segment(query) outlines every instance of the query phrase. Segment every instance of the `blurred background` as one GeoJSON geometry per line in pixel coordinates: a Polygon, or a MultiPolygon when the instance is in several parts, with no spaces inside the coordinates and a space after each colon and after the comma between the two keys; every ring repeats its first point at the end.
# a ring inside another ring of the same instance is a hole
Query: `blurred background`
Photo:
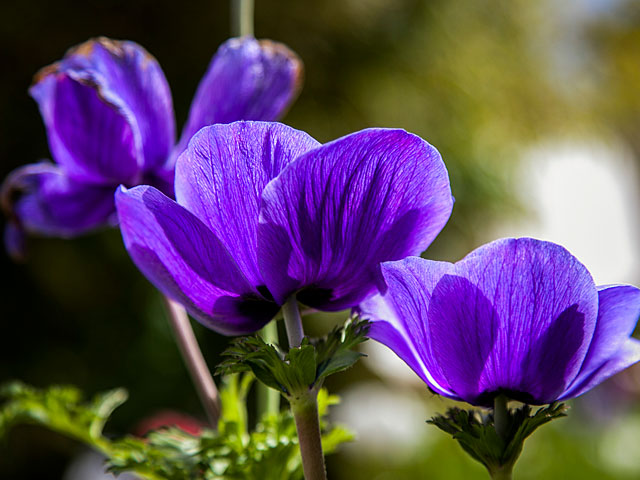
{"type": "MultiPolygon", "coordinates": [[[[476,247],[500,236],[535,236],[563,244],[591,270],[597,283],[640,283],[638,244],[640,231],[640,2],[629,0],[328,0],[309,2],[294,0],[261,0],[256,4],[255,36],[285,42],[301,56],[306,68],[304,88],[284,121],[323,142],[369,126],[400,127],[422,136],[439,149],[449,170],[456,203],[450,222],[424,256],[454,262],[476,247]]],[[[90,394],[117,386],[127,387],[131,399],[117,411],[107,429],[114,434],[129,432],[143,418],[159,410],[172,409],[204,417],[170,333],[159,296],[133,266],[116,231],[102,231],[76,240],[32,239],[28,261],[15,265],[1,252],[0,382],[15,378],[42,387],[55,383],[76,384],[90,394]]],[[[229,36],[229,5],[224,1],[106,0],[99,2],[33,0],[0,4],[0,179],[18,166],[49,157],[45,133],[35,102],[26,94],[34,72],[61,57],[67,48],[96,35],[135,40],[158,58],[171,85],[178,125],[183,125],[195,89],[218,45],[229,36]]],[[[347,372],[330,379],[329,389],[343,397],[333,416],[357,432],[359,439],[327,459],[330,479],[486,479],[482,466],[472,462],[448,436],[423,422],[433,414],[446,410],[448,403],[431,395],[410,369],[383,348],[369,342],[362,347],[370,356],[347,372]]],[[[610,479],[640,478],[640,367],[626,372],[572,403],[571,416],[543,428],[529,440],[515,471],[517,478],[610,479]]],[[[36,427],[18,427],[0,448],[0,479],[59,479],[82,446],[36,427]]],[[[195,325],[209,364],[216,364],[227,339],[195,325]]],[[[345,315],[307,317],[305,327],[310,334],[323,334],[345,315]]]]}

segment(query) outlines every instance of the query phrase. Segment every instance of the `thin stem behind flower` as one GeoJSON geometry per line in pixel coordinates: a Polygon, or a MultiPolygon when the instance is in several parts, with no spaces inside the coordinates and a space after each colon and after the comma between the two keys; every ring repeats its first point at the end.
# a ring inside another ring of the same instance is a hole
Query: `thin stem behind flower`
{"type": "MultiPolygon", "coordinates": [[[[296,425],[305,480],[326,480],[326,470],[322,446],[317,401],[317,388],[310,388],[292,395],[289,400],[296,425]]],[[[299,348],[304,337],[303,326],[295,294],[286,301],[282,308],[290,349],[299,348]]]]}
{"type": "Polygon", "coordinates": [[[254,0],[231,0],[231,30],[232,36],[236,37],[247,36],[247,35],[254,36],[254,25],[253,21],[254,13],[254,0]]]}
{"type": "Polygon", "coordinates": [[[175,338],[184,361],[190,374],[208,418],[211,427],[215,429],[220,415],[220,401],[218,391],[201,351],[184,307],[171,299],[164,297],[165,303],[175,338]]]}
{"type": "Polygon", "coordinates": [[[295,294],[293,294],[282,307],[282,310],[289,343],[289,348],[300,347],[302,341],[304,337],[302,322],[295,294]]]}
{"type": "MultiPolygon", "coordinates": [[[[509,433],[510,413],[508,407],[508,398],[504,395],[501,394],[495,397],[493,410],[494,426],[496,432],[503,440],[507,439],[509,433]]],[[[494,480],[511,480],[512,476],[513,464],[509,463],[493,469],[489,468],[490,477],[494,480]]]]}

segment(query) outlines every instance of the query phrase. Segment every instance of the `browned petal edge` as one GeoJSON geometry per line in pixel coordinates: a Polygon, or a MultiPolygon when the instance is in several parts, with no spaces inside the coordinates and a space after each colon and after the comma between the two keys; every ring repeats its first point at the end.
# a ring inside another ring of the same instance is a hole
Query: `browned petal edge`
{"type": "Polygon", "coordinates": [[[33,86],[41,82],[45,78],[50,75],[57,73],[59,70],[60,62],[56,62],[51,64],[44,67],[37,71],[33,78],[32,82],[32,86],[33,86]]]}
{"type": "MultiPolygon", "coordinates": [[[[74,78],[71,80],[88,87],[94,89],[100,100],[110,107],[123,114],[122,107],[116,104],[105,97],[102,84],[101,85],[92,78],[74,78]]],[[[57,74],[59,70],[59,62],[57,62],[41,69],[36,75],[32,86],[35,85],[51,74],[57,74]]]]}
{"type": "MultiPolygon", "coordinates": [[[[90,39],[80,44],[74,46],[68,49],[64,56],[66,58],[73,56],[82,56],[89,57],[93,52],[97,43],[107,50],[113,56],[121,59],[126,56],[126,45],[127,41],[110,39],[104,36],[98,36],[90,39]]],[[[33,79],[32,86],[38,83],[46,77],[59,71],[60,67],[60,60],[40,69],[35,75],[33,79]]],[[[149,53],[145,48],[138,44],[135,44],[143,54],[144,58],[143,68],[150,62],[157,62],[154,56],[149,53]]]]}
{"type": "MultiPolygon", "coordinates": [[[[99,44],[114,56],[120,58],[124,58],[126,55],[127,46],[135,45],[143,55],[144,59],[143,66],[144,68],[150,62],[157,62],[156,58],[152,55],[142,46],[134,42],[122,40],[116,40],[108,38],[104,36],[100,36],[89,40],[89,41],[75,47],[78,49],[84,48],[85,45],[91,42],[91,46],[88,48],[92,48],[95,43],[99,44]]],[[[67,54],[73,53],[82,54],[80,51],[72,52],[71,51],[67,54]]],[[[90,54],[91,50],[87,52],[90,54]]]]}
{"type": "Polygon", "coordinates": [[[293,63],[293,93],[291,101],[295,99],[301,90],[304,79],[304,65],[300,57],[292,50],[284,44],[282,43],[267,39],[260,39],[258,42],[262,50],[273,55],[286,57],[293,63]]]}

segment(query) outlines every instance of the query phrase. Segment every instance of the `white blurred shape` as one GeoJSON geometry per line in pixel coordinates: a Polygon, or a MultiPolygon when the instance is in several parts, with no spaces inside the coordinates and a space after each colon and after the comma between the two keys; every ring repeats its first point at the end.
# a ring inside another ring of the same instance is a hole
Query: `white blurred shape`
{"type": "Polygon", "coordinates": [[[362,352],[368,356],[364,361],[367,367],[385,380],[400,385],[411,385],[415,386],[424,385],[424,383],[412,369],[391,350],[387,347],[373,340],[370,340],[362,344],[362,352]]]}
{"type": "Polygon", "coordinates": [[[527,219],[502,225],[493,233],[497,236],[529,236],[558,243],[566,248],[588,268],[597,284],[622,283],[637,283],[640,278],[638,248],[640,225],[638,211],[640,200],[637,168],[631,155],[622,149],[602,143],[571,143],[567,142],[536,147],[526,154],[521,165],[516,191],[520,191],[523,207],[533,213],[527,219]]]}
{"type": "Polygon", "coordinates": [[[600,437],[599,454],[601,460],[610,472],[640,475],[640,443],[637,441],[640,436],[640,418],[637,416],[634,417],[628,417],[617,423],[615,427],[608,430],[605,434],[600,437]]]}
{"type": "Polygon", "coordinates": [[[343,424],[356,433],[356,442],[344,445],[345,453],[356,456],[370,457],[378,454],[389,461],[401,462],[415,454],[417,450],[423,449],[432,442],[432,429],[424,422],[433,415],[426,407],[424,399],[411,390],[391,389],[378,383],[366,382],[357,385],[341,393],[342,402],[334,408],[333,420],[343,424]]]}
{"type": "Polygon", "coordinates": [[[138,477],[125,473],[118,475],[117,477],[113,474],[106,472],[105,457],[94,451],[86,451],[75,458],[68,467],[63,476],[63,480],[116,480],[138,480],[138,477]]]}

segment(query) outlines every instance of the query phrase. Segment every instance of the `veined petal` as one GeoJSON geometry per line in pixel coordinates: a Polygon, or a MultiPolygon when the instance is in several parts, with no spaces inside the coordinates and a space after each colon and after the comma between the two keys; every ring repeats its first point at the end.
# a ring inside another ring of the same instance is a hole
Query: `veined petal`
{"type": "Polygon", "coordinates": [[[574,384],[571,390],[560,397],[561,401],[579,396],[587,392],[612,376],[640,361],[640,341],[634,338],[627,338],[620,346],[616,354],[611,357],[588,375],[581,379],[582,381],[574,384]]]}
{"type": "Polygon", "coordinates": [[[630,338],[640,317],[640,290],[634,287],[625,285],[598,287],[599,304],[596,328],[586,357],[578,375],[571,386],[563,395],[561,399],[572,398],[578,396],[615,374],[640,360],[640,341],[630,338]]]}
{"type": "Polygon", "coordinates": [[[100,186],[82,183],[68,177],[62,169],[48,162],[43,162],[22,167],[11,173],[4,182],[2,188],[2,199],[3,207],[14,228],[48,236],[73,237],[98,227],[112,223],[115,212],[113,197],[115,188],[111,186],[100,186]]]}
{"type": "Polygon", "coordinates": [[[230,253],[253,286],[263,286],[264,282],[258,268],[257,243],[257,229],[261,194],[266,185],[281,172],[283,168],[300,155],[321,145],[307,134],[282,124],[261,122],[238,122],[231,124],[220,124],[203,128],[194,136],[187,149],[177,161],[175,185],[177,201],[210,227],[222,244],[230,253]]]}
{"type": "Polygon", "coordinates": [[[71,175],[80,176],[90,181],[133,182],[140,170],[149,171],[159,167],[166,162],[175,138],[175,125],[170,91],[163,73],[156,60],[140,46],[132,42],[111,40],[101,37],[84,43],[70,50],[62,61],[44,69],[38,74],[31,93],[39,104],[47,129],[52,152],[57,162],[67,167],[71,175]]]}
{"type": "Polygon", "coordinates": [[[231,38],[221,46],[213,58],[198,88],[192,104],[188,119],[175,152],[176,157],[185,149],[190,139],[200,128],[217,123],[229,123],[241,120],[253,120],[274,121],[279,119],[296,97],[300,88],[302,73],[302,63],[295,53],[282,44],[266,40],[259,41],[251,37],[231,38]]]}
{"type": "Polygon", "coordinates": [[[472,404],[490,404],[496,393],[501,392],[528,403],[541,404],[553,402],[575,378],[584,359],[595,328],[597,313],[597,293],[591,277],[585,267],[563,248],[552,243],[525,238],[499,240],[479,248],[456,265],[454,276],[445,276],[433,290],[428,316],[429,329],[434,353],[455,392],[472,404]]]}
{"type": "Polygon", "coordinates": [[[278,312],[278,306],[266,300],[252,287],[225,248],[209,228],[190,212],[152,187],[141,186],[129,190],[119,189],[115,197],[125,246],[136,265],[155,286],[166,295],[183,304],[187,310],[207,327],[227,335],[246,334],[258,330],[278,312]]]}
{"type": "Polygon", "coordinates": [[[132,41],[119,41],[101,37],[79,46],[69,54],[74,57],[86,56],[104,81],[100,81],[102,95],[116,103],[119,97],[133,114],[141,137],[144,154],[144,171],[150,171],[164,164],[167,160],[175,141],[175,121],[171,93],[165,75],[157,61],[147,50],[132,41]]]}
{"type": "Polygon", "coordinates": [[[429,261],[413,257],[399,261],[383,263],[381,267],[385,283],[384,293],[370,297],[360,304],[359,309],[363,316],[372,322],[368,336],[390,348],[413,369],[432,390],[441,395],[460,400],[458,396],[452,392],[447,379],[443,376],[441,368],[434,359],[431,344],[431,339],[427,332],[427,314],[432,292],[439,280],[455,267],[450,263],[429,261]]]}
{"type": "Polygon", "coordinates": [[[307,153],[291,164],[265,188],[262,197],[258,242],[260,268],[267,285],[278,303],[282,303],[295,291],[303,303],[319,309],[338,310],[356,305],[371,292],[380,281],[379,264],[384,261],[395,260],[420,253],[426,249],[448,220],[453,204],[446,168],[437,150],[420,138],[401,130],[369,129],[346,136],[307,153]]]}

